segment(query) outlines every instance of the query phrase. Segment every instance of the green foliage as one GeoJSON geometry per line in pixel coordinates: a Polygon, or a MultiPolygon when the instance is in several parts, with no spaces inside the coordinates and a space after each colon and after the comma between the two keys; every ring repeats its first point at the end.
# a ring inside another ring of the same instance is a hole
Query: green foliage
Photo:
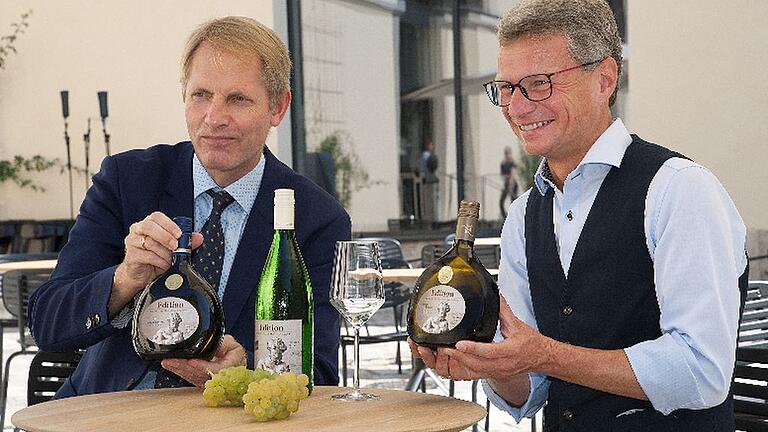
{"type": "Polygon", "coordinates": [[[17,51],[15,43],[20,34],[24,33],[29,24],[27,20],[32,13],[31,9],[25,13],[21,14],[21,20],[18,22],[13,22],[10,26],[14,29],[12,34],[0,37],[0,69],[4,69],[8,57],[11,53],[15,54],[17,51]]]}
{"type": "Polygon", "coordinates": [[[521,182],[520,187],[521,192],[525,191],[532,187],[534,183],[534,176],[543,157],[535,155],[530,155],[522,150],[520,158],[520,163],[518,167],[518,175],[521,182]]]}
{"type": "Polygon", "coordinates": [[[23,173],[37,172],[41,172],[55,166],[62,167],[62,172],[65,167],[58,159],[49,160],[40,155],[36,155],[29,159],[27,159],[17,154],[12,160],[0,160],[0,183],[10,180],[22,188],[28,187],[36,191],[44,191],[44,188],[38,186],[31,180],[23,177],[23,173]]]}
{"type": "Polygon", "coordinates": [[[336,130],[325,138],[320,143],[318,150],[331,154],[334,163],[336,179],[336,189],[339,200],[344,207],[348,207],[351,201],[352,192],[356,192],[365,188],[384,183],[380,181],[371,181],[368,172],[362,165],[359,157],[354,149],[354,145],[348,133],[340,130],[336,130]]]}

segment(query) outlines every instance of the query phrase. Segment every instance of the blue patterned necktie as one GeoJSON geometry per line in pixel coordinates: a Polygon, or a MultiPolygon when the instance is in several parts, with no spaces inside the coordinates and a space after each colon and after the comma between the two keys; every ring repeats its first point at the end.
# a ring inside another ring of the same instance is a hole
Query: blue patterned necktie
{"type": "MultiPolygon", "coordinates": [[[[216,192],[211,189],[206,192],[213,198],[213,205],[211,213],[201,231],[204,238],[203,244],[193,252],[193,266],[198,273],[210,283],[214,291],[218,290],[222,270],[224,255],[224,235],[221,222],[222,213],[235,199],[225,191],[216,192]]],[[[162,368],[159,363],[155,366],[157,370],[155,388],[181,387],[192,385],[175,374],[162,368]]]]}
{"type": "Polygon", "coordinates": [[[221,217],[222,213],[229,205],[235,201],[233,197],[225,191],[214,192],[213,190],[206,191],[213,199],[213,205],[211,213],[201,231],[204,238],[204,243],[193,253],[193,265],[196,271],[209,282],[216,292],[217,292],[222,270],[224,256],[225,238],[221,222],[221,217]]]}

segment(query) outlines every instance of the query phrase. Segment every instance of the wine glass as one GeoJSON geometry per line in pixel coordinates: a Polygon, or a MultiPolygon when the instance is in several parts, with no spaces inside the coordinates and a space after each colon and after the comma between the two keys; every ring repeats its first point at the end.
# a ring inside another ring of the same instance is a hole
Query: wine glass
{"type": "Polygon", "coordinates": [[[378,243],[374,241],[338,241],[336,245],[331,286],[330,302],[352,326],[354,330],[354,366],[353,389],[350,393],[332,395],[332,399],[350,401],[379,400],[379,396],[361,392],[359,388],[359,329],[381,306],[385,300],[382,278],[381,262],[379,255],[378,243]]]}

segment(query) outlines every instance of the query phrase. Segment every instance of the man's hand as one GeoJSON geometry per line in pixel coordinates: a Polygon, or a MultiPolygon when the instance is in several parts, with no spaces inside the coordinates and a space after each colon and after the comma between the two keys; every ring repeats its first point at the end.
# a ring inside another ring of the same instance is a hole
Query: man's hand
{"type": "Polygon", "coordinates": [[[409,339],[409,345],[414,356],[422,358],[426,366],[434,369],[441,376],[455,380],[473,380],[486,378],[504,380],[520,374],[529,372],[537,366],[539,360],[537,356],[548,339],[517,318],[510,309],[502,295],[500,301],[500,330],[504,339],[500,342],[486,343],[467,341],[459,341],[454,349],[441,347],[434,351],[427,347],[419,346],[409,339]]]}
{"type": "MultiPolygon", "coordinates": [[[[130,228],[129,234],[125,238],[125,256],[123,261],[116,269],[114,278],[113,287],[108,306],[110,316],[114,316],[121,309],[142,289],[151,281],[170,267],[172,259],[172,252],[178,247],[178,239],[181,235],[181,230],[169,217],[160,212],[154,212],[141,221],[133,224],[130,228]]],[[[191,248],[198,248],[202,243],[203,239],[201,234],[193,233],[191,239],[191,248]]]]}
{"type": "Polygon", "coordinates": [[[224,335],[222,342],[213,358],[209,361],[198,359],[166,359],[162,360],[161,365],[166,369],[178,375],[199,388],[203,388],[205,383],[210,377],[210,373],[216,373],[225,368],[229,367],[246,365],[246,350],[230,335],[224,335]]]}

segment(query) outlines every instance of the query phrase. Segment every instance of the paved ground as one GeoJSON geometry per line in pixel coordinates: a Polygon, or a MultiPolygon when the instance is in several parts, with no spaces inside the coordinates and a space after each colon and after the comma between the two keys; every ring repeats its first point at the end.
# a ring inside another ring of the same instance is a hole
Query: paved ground
{"type": "MultiPolygon", "coordinates": [[[[403,374],[398,374],[395,359],[396,348],[394,342],[361,346],[361,387],[401,389],[405,387],[411,372],[410,354],[405,343],[401,347],[403,358],[403,374]]],[[[6,423],[3,431],[11,431],[10,420],[11,414],[26,406],[26,380],[32,355],[15,356],[10,368],[10,374],[6,423]]],[[[518,426],[511,417],[491,406],[489,431],[511,431],[530,432],[531,428],[530,422],[525,421],[518,426]]],[[[383,311],[375,316],[369,326],[372,334],[391,331],[392,316],[390,311],[383,311]]],[[[5,329],[3,341],[3,367],[10,353],[18,350],[18,329],[5,329]]],[[[471,401],[471,382],[458,382],[455,389],[456,397],[471,401]]],[[[441,389],[430,379],[426,379],[428,393],[442,394],[441,389]]],[[[352,386],[352,348],[348,347],[349,385],[352,386]]],[[[479,403],[485,407],[485,396],[480,389],[477,396],[479,403]]],[[[484,423],[481,421],[479,430],[484,430],[484,423]]]]}

